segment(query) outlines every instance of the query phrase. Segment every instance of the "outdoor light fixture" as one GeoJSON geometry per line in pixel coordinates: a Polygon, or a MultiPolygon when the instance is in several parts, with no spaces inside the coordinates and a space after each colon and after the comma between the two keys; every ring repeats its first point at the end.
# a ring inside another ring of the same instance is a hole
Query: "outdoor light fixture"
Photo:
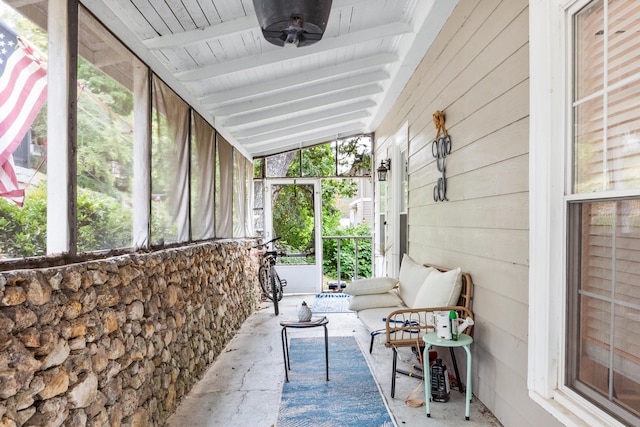
{"type": "Polygon", "coordinates": [[[391,167],[391,159],[381,160],[381,165],[377,168],[378,180],[381,181],[386,181],[387,177],[387,173],[390,171],[391,167]]]}
{"type": "Polygon", "coordinates": [[[253,0],[254,7],[263,35],[268,42],[278,46],[283,46],[287,44],[292,44],[298,47],[314,44],[321,39],[325,31],[333,0],[253,0]]]}

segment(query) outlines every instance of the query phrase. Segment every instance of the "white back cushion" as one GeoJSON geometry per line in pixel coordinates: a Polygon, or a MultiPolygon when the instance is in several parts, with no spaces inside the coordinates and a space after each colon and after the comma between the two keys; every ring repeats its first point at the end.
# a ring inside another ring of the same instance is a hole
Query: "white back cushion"
{"type": "Polygon", "coordinates": [[[432,307],[455,306],[459,298],[462,286],[461,268],[457,268],[446,272],[441,272],[437,270],[428,275],[418,292],[411,308],[425,308],[432,307]]]}
{"type": "Polygon", "coordinates": [[[435,269],[430,267],[426,267],[417,263],[406,254],[405,254],[402,261],[399,276],[399,287],[398,294],[405,304],[409,307],[413,307],[414,302],[417,294],[426,279],[435,269]]]}

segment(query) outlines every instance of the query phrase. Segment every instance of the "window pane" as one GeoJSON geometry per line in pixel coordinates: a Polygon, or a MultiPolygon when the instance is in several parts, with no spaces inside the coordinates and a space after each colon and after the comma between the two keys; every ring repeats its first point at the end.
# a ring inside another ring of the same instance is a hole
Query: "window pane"
{"type": "Polygon", "coordinates": [[[125,48],[96,20],[83,7],[79,10],[79,41],[77,115],[77,207],[78,251],[89,251],[132,246],[133,220],[132,200],[133,182],[133,132],[134,126],[133,101],[134,66],[138,65],[135,56],[125,48]],[[109,61],[102,60],[110,57],[109,61]]]}
{"type": "Polygon", "coordinates": [[[343,139],[336,142],[337,146],[338,164],[338,175],[343,176],[370,176],[371,172],[371,141],[369,136],[358,136],[351,138],[343,139]]]}
{"type": "Polygon", "coordinates": [[[302,172],[303,176],[312,177],[335,176],[336,171],[335,159],[331,144],[328,143],[302,149],[302,172]]]}
{"type": "MultiPolygon", "coordinates": [[[[46,254],[47,174],[47,161],[46,142],[47,138],[46,89],[46,66],[37,66],[33,75],[39,77],[35,86],[26,92],[40,94],[30,108],[20,109],[21,116],[26,120],[7,119],[7,110],[0,111],[0,166],[0,259],[42,255],[46,254]]],[[[20,37],[24,43],[34,47],[40,52],[34,56],[26,55],[35,63],[45,64],[47,52],[47,33],[37,24],[46,25],[46,20],[37,19],[42,12],[46,16],[48,4],[45,0],[36,7],[27,5],[19,8],[20,14],[0,0],[0,20],[4,21],[5,26],[0,26],[0,33],[6,46],[19,46],[16,37],[20,37]],[[45,11],[38,10],[41,6],[45,11]]],[[[0,53],[0,61],[5,62],[0,68],[0,85],[18,89],[15,79],[11,79],[13,66],[18,58],[26,53],[25,49],[5,48],[0,53]]]]}
{"type": "Polygon", "coordinates": [[[580,209],[580,215],[569,215],[572,219],[571,230],[582,230],[581,244],[570,248],[570,257],[579,260],[570,280],[576,284],[576,297],[579,302],[579,319],[568,323],[574,326],[569,335],[574,338],[577,351],[575,369],[570,377],[576,379],[570,383],[590,397],[617,403],[636,415],[640,414],[640,333],[637,326],[640,315],[640,214],[640,199],[576,203],[571,205],[571,210],[580,209]]]}
{"type": "Polygon", "coordinates": [[[299,151],[296,150],[271,156],[265,158],[266,166],[266,177],[270,178],[285,177],[296,177],[300,176],[300,168],[299,151]]]}
{"type": "Polygon", "coordinates": [[[636,1],[620,0],[609,0],[608,6],[609,10],[608,27],[609,25],[608,50],[608,76],[609,84],[613,84],[640,72],[640,61],[638,61],[638,53],[640,50],[640,37],[637,36],[640,29],[640,2],[636,1]]]}
{"type": "Polygon", "coordinates": [[[264,236],[264,180],[254,180],[253,191],[253,222],[254,232],[259,236],[264,236]]]}
{"type": "Polygon", "coordinates": [[[604,33],[603,4],[602,0],[592,1],[575,16],[575,75],[576,99],[581,99],[602,90],[603,86],[604,60],[604,33]]]}
{"type": "Polygon", "coordinates": [[[604,166],[603,127],[603,116],[602,97],[582,103],[575,108],[575,120],[574,170],[575,176],[574,193],[587,193],[606,190],[606,186],[604,166]]]}
{"type": "Polygon", "coordinates": [[[615,190],[636,189],[640,188],[640,113],[638,109],[640,94],[640,81],[610,92],[608,107],[608,148],[607,153],[608,187],[615,190]]]}

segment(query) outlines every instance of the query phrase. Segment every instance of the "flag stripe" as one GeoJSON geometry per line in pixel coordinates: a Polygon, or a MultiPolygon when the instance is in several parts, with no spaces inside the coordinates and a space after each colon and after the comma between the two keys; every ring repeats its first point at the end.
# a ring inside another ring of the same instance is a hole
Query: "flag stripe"
{"type": "Polygon", "coordinates": [[[0,50],[0,115],[0,196],[11,200],[21,207],[24,196],[24,189],[20,189],[14,168],[13,153],[20,143],[46,99],[47,75],[46,67],[33,55],[33,51],[25,40],[21,40],[17,34],[0,21],[0,33],[5,39],[6,50],[0,50]]]}
{"type": "MultiPolygon", "coordinates": [[[[17,67],[13,67],[9,70],[5,69],[5,73],[1,80],[6,81],[7,71],[10,71],[10,76],[15,83],[2,89],[0,84],[0,165],[4,162],[10,153],[16,149],[28,128],[34,119],[46,97],[46,71],[27,57],[23,57],[19,62],[17,67]]],[[[10,60],[18,54],[14,54],[10,60]]]]}

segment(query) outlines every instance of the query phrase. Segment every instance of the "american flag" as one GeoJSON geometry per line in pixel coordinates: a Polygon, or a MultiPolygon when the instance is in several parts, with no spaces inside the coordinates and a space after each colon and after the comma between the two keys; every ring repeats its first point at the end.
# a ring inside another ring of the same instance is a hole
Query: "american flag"
{"type": "Polygon", "coordinates": [[[24,189],[20,189],[14,169],[13,153],[25,135],[46,99],[46,91],[47,77],[46,65],[43,60],[39,58],[32,48],[11,29],[4,22],[0,21],[0,197],[9,198],[21,207],[24,199],[24,189]]]}

